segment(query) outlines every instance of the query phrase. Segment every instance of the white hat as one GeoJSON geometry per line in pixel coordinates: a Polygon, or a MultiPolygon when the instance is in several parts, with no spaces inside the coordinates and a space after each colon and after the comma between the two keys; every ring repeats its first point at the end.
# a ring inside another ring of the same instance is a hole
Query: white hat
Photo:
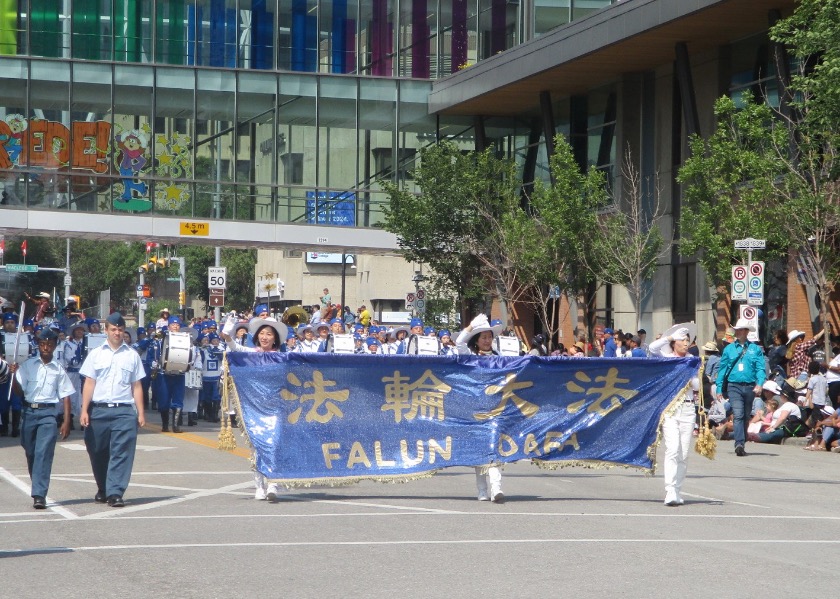
{"type": "Polygon", "coordinates": [[[679,338],[676,333],[682,329],[686,329],[688,333],[688,340],[694,339],[697,334],[697,328],[695,322],[689,322],[687,323],[675,324],[664,332],[662,336],[665,337],[670,337],[679,338]]]}
{"type": "Polygon", "coordinates": [[[733,330],[746,329],[751,332],[755,332],[755,328],[750,321],[744,318],[739,318],[735,325],[733,326],[733,330]]]}
{"type": "Polygon", "coordinates": [[[299,326],[297,330],[297,334],[302,340],[304,337],[306,329],[307,330],[313,331],[314,334],[314,326],[308,323],[304,323],[299,326]]]}
{"type": "Polygon", "coordinates": [[[833,407],[826,405],[827,406],[823,406],[820,410],[823,415],[828,416],[832,415],[835,413],[835,409],[833,407]]]}
{"type": "Polygon", "coordinates": [[[37,294],[36,297],[48,299],[48,300],[51,299],[51,295],[46,292],[41,292],[37,294]]]}
{"type": "Polygon", "coordinates": [[[288,335],[288,327],[283,323],[278,321],[274,318],[270,317],[264,318],[253,318],[248,324],[248,328],[249,334],[254,338],[257,334],[258,330],[267,325],[273,328],[278,334],[280,343],[284,343],[288,335]]]}
{"type": "Polygon", "coordinates": [[[162,312],[170,313],[170,310],[167,308],[164,308],[160,309],[159,313],[164,313],[162,312]]]}
{"type": "Polygon", "coordinates": [[[473,328],[468,334],[468,335],[464,341],[467,345],[471,339],[477,335],[483,332],[487,331],[491,331],[494,338],[499,336],[504,328],[504,324],[491,325],[489,323],[485,324],[482,324],[473,328]]]}
{"type": "MultiPolygon", "coordinates": [[[[400,325],[398,326],[387,329],[387,335],[389,339],[396,340],[398,331],[403,331],[407,334],[411,331],[407,325],[400,325]]],[[[380,332],[385,329],[384,328],[379,330],[380,332]]]]}
{"type": "Polygon", "coordinates": [[[787,334],[788,338],[788,344],[800,337],[804,338],[806,334],[804,331],[796,330],[798,329],[793,329],[787,334]]]}
{"type": "Polygon", "coordinates": [[[778,384],[772,380],[766,380],[762,386],[762,389],[772,392],[775,395],[780,395],[782,391],[778,384]]]}

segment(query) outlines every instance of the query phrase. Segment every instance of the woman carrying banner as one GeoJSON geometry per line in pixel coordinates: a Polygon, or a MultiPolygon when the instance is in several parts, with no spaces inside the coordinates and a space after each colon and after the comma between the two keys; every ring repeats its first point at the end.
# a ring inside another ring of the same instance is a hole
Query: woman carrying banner
{"type": "MultiPolygon", "coordinates": [[[[492,356],[496,355],[492,348],[494,338],[498,336],[503,328],[501,324],[491,326],[485,314],[478,314],[466,328],[459,333],[456,339],[456,353],[463,355],[492,356]]],[[[496,464],[485,467],[475,467],[478,501],[486,501],[490,500],[495,503],[504,503],[504,496],[501,484],[501,470],[496,464]]]]}
{"type": "MultiPolygon", "coordinates": [[[[664,416],[662,424],[662,431],[664,446],[664,476],[666,496],[664,502],[666,506],[678,506],[684,503],[680,493],[686,474],[686,462],[695,422],[695,397],[699,389],[699,379],[695,375],[690,382],[690,386],[679,399],[676,409],[664,416]]],[[[650,344],[649,349],[651,357],[682,358],[688,356],[688,349],[691,342],[691,332],[686,325],[678,325],[668,330],[658,339],[650,344]]]]}
{"type": "MultiPolygon", "coordinates": [[[[254,341],[255,347],[250,347],[240,344],[238,340],[232,337],[236,324],[236,318],[229,318],[220,336],[228,342],[230,351],[256,352],[273,352],[282,351],[288,332],[286,325],[271,317],[252,319],[248,326],[248,330],[254,341]]],[[[267,484],[264,476],[259,472],[254,470],[255,489],[255,500],[264,500],[275,501],[280,490],[276,483],[267,484]]]]}

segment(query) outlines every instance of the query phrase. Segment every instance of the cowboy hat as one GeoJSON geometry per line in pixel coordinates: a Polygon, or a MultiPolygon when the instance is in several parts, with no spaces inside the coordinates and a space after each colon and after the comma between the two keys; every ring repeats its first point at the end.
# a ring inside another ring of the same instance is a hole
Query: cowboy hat
{"type": "Polygon", "coordinates": [[[249,334],[253,337],[255,337],[260,329],[265,326],[270,326],[278,333],[280,341],[287,339],[288,333],[288,327],[283,323],[271,317],[267,317],[265,318],[253,318],[248,324],[248,328],[249,334]]]}
{"type": "Polygon", "coordinates": [[[718,352],[719,350],[716,343],[714,341],[710,341],[708,342],[702,346],[702,349],[707,352],[718,352]]]}
{"type": "Polygon", "coordinates": [[[697,334],[697,328],[695,322],[689,322],[687,323],[675,324],[664,332],[662,335],[664,337],[674,337],[677,332],[681,329],[686,329],[688,333],[688,339],[689,341],[695,338],[697,334]]]}
{"type": "Polygon", "coordinates": [[[788,344],[789,344],[798,338],[804,339],[806,332],[794,329],[788,333],[788,344]]]}
{"type": "Polygon", "coordinates": [[[480,333],[487,331],[491,331],[494,338],[499,336],[504,327],[502,324],[492,325],[488,322],[474,327],[468,333],[463,343],[469,344],[470,340],[480,333]]]}
{"type": "Polygon", "coordinates": [[[733,328],[736,331],[740,329],[746,329],[751,332],[755,332],[755,326],[748,320],[744,318],[739,318],[733,328]]]}

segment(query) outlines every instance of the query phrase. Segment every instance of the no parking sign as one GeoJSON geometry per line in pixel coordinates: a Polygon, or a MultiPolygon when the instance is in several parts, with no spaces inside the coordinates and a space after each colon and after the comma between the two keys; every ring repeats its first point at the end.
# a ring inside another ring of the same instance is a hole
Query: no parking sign
{"type": "Polygon", "coordinates": [[[758,310],[756,307],[749,305],[741,305],[739,309],[739,318],[747,320],[752,326],[754,330],[748,333],[748,339],[753,342],[758,342],[759,338],[758,333],[758,310]]]}
{"type": "Polygon", "coordinates": [[[737,265],[732,267],[731,292],[731,299],[734,301],[747,301],[747,267],[743,265],[737,265]]]}
{"type": "Polygon", "coordinates": [[[764,262],[755,261],[749,263],[749,273],[747,285],[748,289],[748,294],[747,301],[749,305],[756,306],[764,305],[764,275],[765,267],[764,262]]]}

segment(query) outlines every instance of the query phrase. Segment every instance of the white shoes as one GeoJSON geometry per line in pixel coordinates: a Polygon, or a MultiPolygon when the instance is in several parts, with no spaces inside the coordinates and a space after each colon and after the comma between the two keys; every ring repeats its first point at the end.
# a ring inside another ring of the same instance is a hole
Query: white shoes
{"type": "Polygon", "coordinates": [[[477,497],[478,501],[489,501],[490,497],[488,493],[486,486],[485,488],[480,488],[478,491],[478,495],[477,497]]]}
{"type": "Polygon", "coordinates": [[[276,502],[279,492],[277,483],[270,483],[267,488],[266,499],[272,502],[276,502]]]}
{"type": "Polygon", "coordinates": [[[492,483],[490,487],[490,496],[493,503],[504,503],[505,499],[504,495],[502,491],[500,483],[492,483]]]}
{"type": "Polygon", "coordinates": [[[673,507],[681,505],[683,502],[677,495],[675,492],[671,491],[666,493],[666,496],[664,502],[665,506],[673,507]]]}
{"type": "Polygon", "coordinates": [[[257,487],[255,492],[254,499],[257,500],[266,500],[266,494],[265,490],[261,487],[257,487]]]}

